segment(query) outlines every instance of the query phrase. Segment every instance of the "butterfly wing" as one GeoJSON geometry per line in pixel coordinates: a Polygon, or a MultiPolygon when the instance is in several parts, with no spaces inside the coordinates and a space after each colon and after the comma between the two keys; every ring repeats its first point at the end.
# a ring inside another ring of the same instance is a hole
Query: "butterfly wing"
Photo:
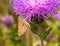
{"type": "Polygon", "coordinates": [[[30,29],[30,25],[24,20],[20,17],[18,17],[18,34],[19,36],[23,35],[26,31],[30,29]]]}

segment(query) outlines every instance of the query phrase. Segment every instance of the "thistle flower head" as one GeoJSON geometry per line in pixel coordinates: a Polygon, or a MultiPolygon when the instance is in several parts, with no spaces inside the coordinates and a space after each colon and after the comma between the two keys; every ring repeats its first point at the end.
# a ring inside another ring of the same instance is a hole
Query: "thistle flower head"
{"type": "Polygon", "coordinates": [[[13,17],[9,15],[10,16],[6,16],[2,18],[2,22],[7,26],[9,27],[13,25],[14,24],[14,20],[13,17]]]}
{"type": "Polygon", "coordinates": [[[30,21],[34,22],[38,21],[36,22],[41,22],[41,20],[44,20],[48,18],[53,14],[57,14],[58,7],[60,4],[60,0],[22,0],[24,1],[20,0],[12,0],[12,6],[15,13],[16,11],[16,14],[18,14],[25,18],[28,22],[32,22],[30,21]]]}

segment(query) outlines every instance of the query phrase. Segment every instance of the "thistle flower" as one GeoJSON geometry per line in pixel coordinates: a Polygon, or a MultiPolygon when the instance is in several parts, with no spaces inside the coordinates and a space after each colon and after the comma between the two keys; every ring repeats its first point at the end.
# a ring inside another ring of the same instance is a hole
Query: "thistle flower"
{"type": "Polygon", "coordinates": [[[14,24],[14,20],[12,16],[8,15],[10,16],[6,16],[2,18],[2,21],[4,24],[5,25],[9,27],[10,27],[14,24]]]}
{"type": "Polygon", "coordinates": [[[43,20],[47,19],[52,15],[54,15],[58,13],[58,11],[57,11],[60,4],[60,0],[22,0],[24,1],[20,0],[12,0],[12,3],[13,11],[17,13],[15,14],[18,14],[24,18],[25,18],[26,21],[30,22],[34,22],[38,23],[42,21],[40,20],[44,21],[43,20]]]}

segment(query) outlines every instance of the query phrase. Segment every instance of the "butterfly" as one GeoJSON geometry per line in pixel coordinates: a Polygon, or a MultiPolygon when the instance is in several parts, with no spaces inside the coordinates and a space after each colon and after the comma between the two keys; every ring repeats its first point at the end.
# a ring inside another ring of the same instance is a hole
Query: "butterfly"
{"type": "Polygon", "coordinates": [[[28,22],[27,22],[19,16],[18,17],[18,35],[20,36],[24,34],[25,32],[30,30],[30,26],[28,22]]]}

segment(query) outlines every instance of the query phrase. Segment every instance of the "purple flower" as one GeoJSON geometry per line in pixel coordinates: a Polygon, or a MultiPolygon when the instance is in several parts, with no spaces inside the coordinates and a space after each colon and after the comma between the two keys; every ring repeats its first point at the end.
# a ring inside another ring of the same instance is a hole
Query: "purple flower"
{"type": "Polygon", "coordinates": [[[48,18],[52,15],[54,15],[58,13],[57,11],[60,4],[60,0],[12,0],[12,3],[13,11],[17,13],[15,14],[18,14],[22,16],[24,18],[29,22],[32,22],[30,21],[35,22],[41,22],[41,20],[44,20],[48,18]]]}
{"type": "Polygon", "coordinates": [[[13,25],[14,24],[14,20],[13,17],[9,15],[10,16],[6,16],[2,18],[2,22],[7,26],[9,27],[13,25]]]}

